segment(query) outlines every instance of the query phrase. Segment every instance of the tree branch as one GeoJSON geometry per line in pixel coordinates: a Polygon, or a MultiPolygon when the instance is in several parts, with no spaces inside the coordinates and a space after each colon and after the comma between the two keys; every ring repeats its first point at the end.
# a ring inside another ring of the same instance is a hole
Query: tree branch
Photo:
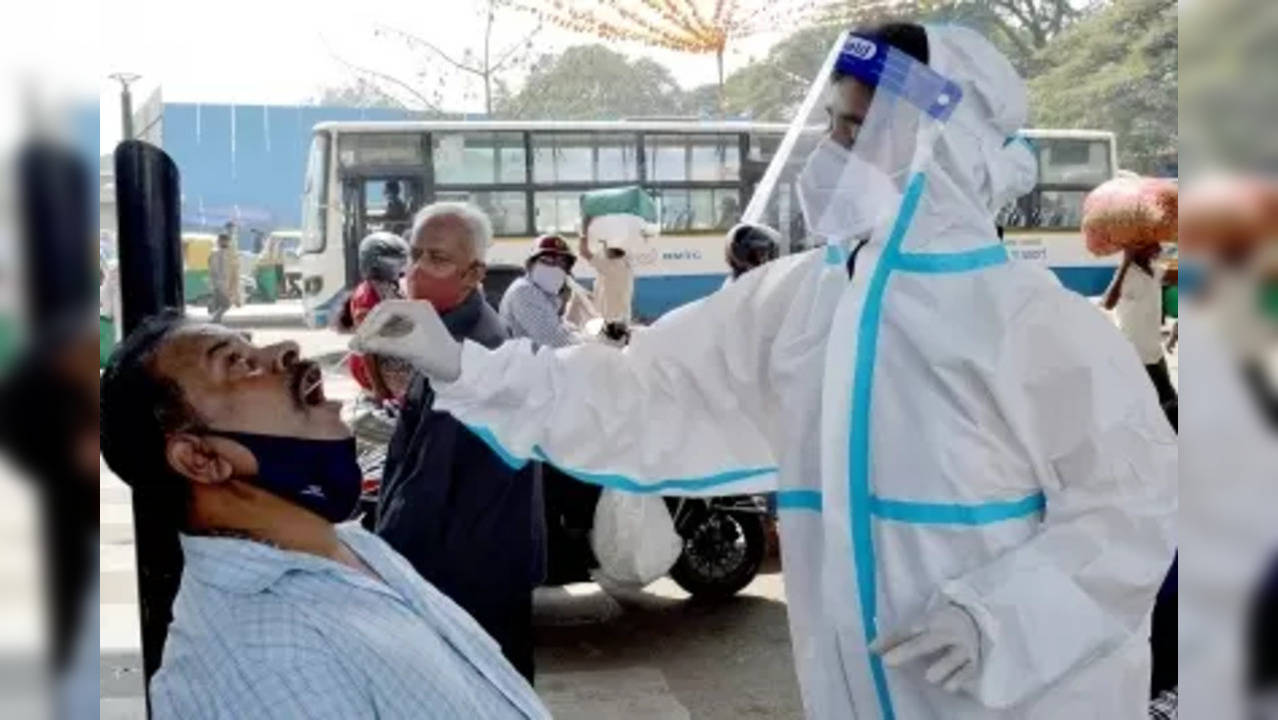
{"type": "Polygon", "coordinates": [[[1023,60],[1028,60],[1033,57],[1035,51],[1019,34],[1016,29],[1010,25],[1007,21],[1000,17],[995,13],[991,12],[992,16],[995,21],[995,26],[1008,41],[1015,46],[1017,52],[1023,60]]]}
{"type": "Polygon", "coordinates": [[[484,73],[482,69],[478,69],[459,62],[428,40],[401,30],[381,25],[379,31],[398,36],[409,44],[421,45],[431,51],[447,63],[461,71],[482,77],[484,73]]]}
{"type": "Polygon", "coordinates": [[[494,72],[498,70],[519,50],[529,41],[535,36],[540,33],[543,28],[540,23],[531,32],[512,45],[498,57],[491,67],[494,72]]]}
{"type": "Polygon", "coordinates": [[[406,91],[419,101],[428,110],[435,112],[442,112],[440,107],[406,82],[386,73],[356,65],[335,54],[330,50],[330,56],[346,67],[350,71],[392,84],[406,91]]]}

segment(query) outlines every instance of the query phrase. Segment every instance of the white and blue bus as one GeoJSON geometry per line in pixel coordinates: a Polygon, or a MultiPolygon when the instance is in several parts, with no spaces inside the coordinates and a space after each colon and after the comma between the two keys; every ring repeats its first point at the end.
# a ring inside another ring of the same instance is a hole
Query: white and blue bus
{"type": "MultiPolygon", "coordinates": [[[[659,233],[631,256],[636,270],[635,316],[647,319],[716,290],[728,271],[723,252],[724,233],[738,220],[787,128],[784,124],[741,122],[620,121],[608,122],[508,121],[326,122],[315,127],[305,177],[302,220],[302,271],[306,320],[311,325],[325,325],[341,296],[359,280],[356,259],[359,240],[373,230],[403,231],[409,223],[405,215],[390,217],[385,193],[393,181],[409,214],[431,201],[456,200],[472,202],[489,213],[496,237],[487,259],[490,267],[521,267],[531,237],[550,232],[573,237],[579,229],[581,193],[592,189],[638,184],[651,193],[659,209],[659,233]]],[[[1112,133],[1083,131],[1027,131],[1023,134],[1037,147],[1040,158],[1040,186],[999,215],[1015,258],[1047,264],[1072,288],[1091,295],[1102,291],[1115,263],[1088,256],[1078,230],[1082,199],[1088,190],[1114,175],[1116,158],[1112,133]]],[[[592,269],[582,262],[575,272],[589,283],[592,269]]],[[[794,248],[802,247],[802,238],[788,238],[788,228],[779,228],[794,248]]]]}

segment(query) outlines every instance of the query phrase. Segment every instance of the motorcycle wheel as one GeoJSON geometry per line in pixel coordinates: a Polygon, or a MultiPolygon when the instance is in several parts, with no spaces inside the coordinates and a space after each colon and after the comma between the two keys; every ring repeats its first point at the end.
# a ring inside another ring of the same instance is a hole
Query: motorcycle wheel
{"type": "Polygon", "coordinates": [[[734,595],[748,585],[758,573],[766,552],[766,536],[762,514],[736,513],[715,510],[706,514],[683,534],[684,549],[668,574],[679,586],[696,598],[719,599],[734,595]]]}

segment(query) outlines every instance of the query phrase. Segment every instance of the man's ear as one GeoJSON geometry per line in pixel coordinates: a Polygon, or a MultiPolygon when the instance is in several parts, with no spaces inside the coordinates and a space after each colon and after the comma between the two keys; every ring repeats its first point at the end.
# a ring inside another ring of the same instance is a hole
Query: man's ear
{"type": "Polygon", "coordinates": [[[166,460],[172,469],[193,482],[212,485],[224,482],[230,479],[234,473],[233,465],[207,438],[186,433],[178,433],[169,437],[166,443],[166,460]]]}
{"type": "Polygon", "coordinates": [[[468,274],[473,274],[473,282],[475,287],[479,287],[486,276],[486,272],[487,268],[485,263],[479,262],[475,262],[468,271],[468,274]]]}

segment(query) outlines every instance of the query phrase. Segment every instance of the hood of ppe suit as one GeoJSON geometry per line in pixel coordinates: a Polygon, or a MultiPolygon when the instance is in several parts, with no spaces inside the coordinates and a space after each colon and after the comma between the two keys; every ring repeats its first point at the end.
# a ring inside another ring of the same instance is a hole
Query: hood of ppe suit
{"type": "Polygon", "coordinates": [[[1015,134],[1027,121],[1028,106],[1026,85],[1009,61],[997,48],[971,29],[955,26],[927,27],[931,67],[961,86],[964,98],[935,143],[932,164],[926,171],[928,183],[913,224],[914,231],[905,239],[904,249],[919,252],[955,252],[989,245],[996,238],[993,216],[1003,205],[1032,190],[1037,178],[1037,157],[1027,141],[1015,134]]]}

